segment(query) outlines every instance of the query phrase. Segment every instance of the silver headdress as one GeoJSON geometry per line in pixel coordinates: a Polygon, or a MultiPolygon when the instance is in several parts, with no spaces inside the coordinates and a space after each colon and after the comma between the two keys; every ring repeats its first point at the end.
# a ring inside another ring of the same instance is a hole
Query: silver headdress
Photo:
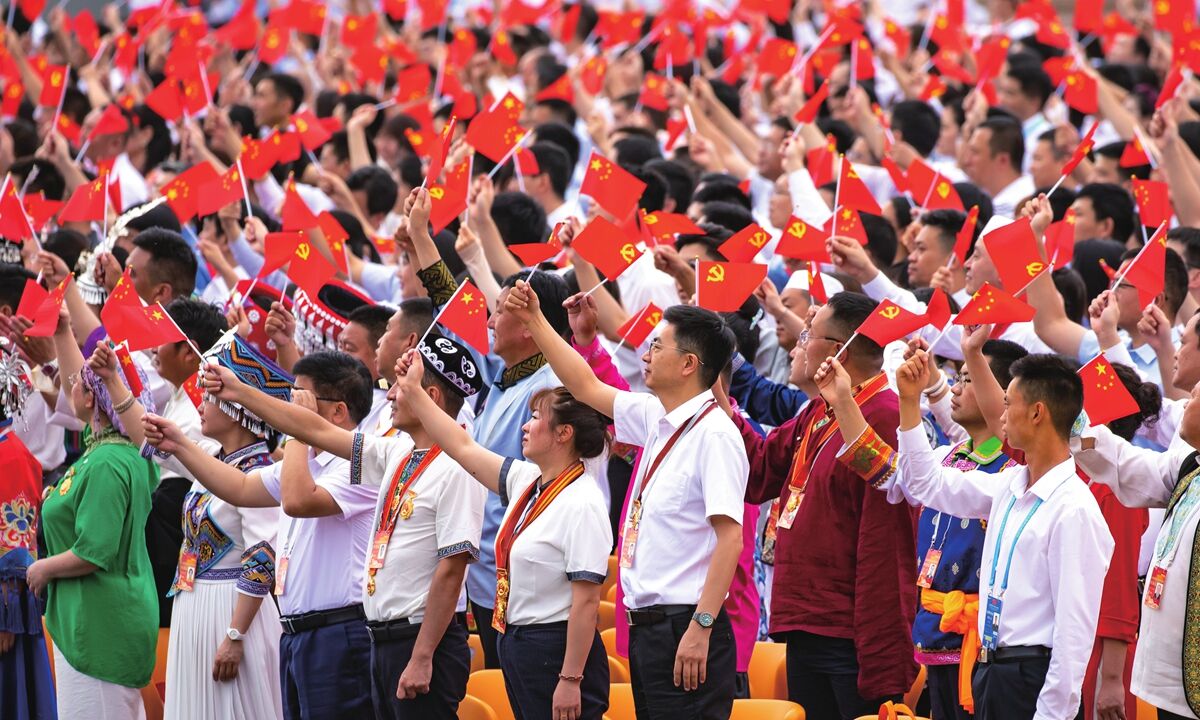
{"type": "Polygon", "coordinates": [[[128,235],[128,226],[134,220],[144,215],[167,201],[166,195],[155,199],[131,209],[117,218],[104,240],[88,257],[84,269],[78,276],[78,288],[85,302],[90,305],[102,305],[107,297],[107,290],[95,281],[95,276],[98,257],[101,253],[110,252],[120,238],[128,235]]]}
{"type": "Polygon", "coordinates": [[[31,372],[29,367],[20,356],[13,344],[8,338],[0,337],[0,406],[7,418],[12,418],[20,413],[26,399],[33,391],[31,372]]]}

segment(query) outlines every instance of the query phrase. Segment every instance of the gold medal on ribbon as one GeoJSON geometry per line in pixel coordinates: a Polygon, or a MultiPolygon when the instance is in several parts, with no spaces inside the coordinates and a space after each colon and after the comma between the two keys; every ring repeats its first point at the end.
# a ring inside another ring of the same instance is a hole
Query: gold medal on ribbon
{"type": "Polygon", "coordinates": [[[409,490],[402,500],[399,510],[399,514],[400,518],[406,521],[410,519],[414,511],[414,502],[416,495],[413,491],[409,490]]]}
{"type": "Polygon", "coordinates": [[[373,596],[376,589],[376,585],[374,573],[370,573],[367,584],[367,593],[369,596],[373,596]]]}
{"type": "Polygon", "coordinates": [[[506,627],[506,614],[509,591],[509,582],[506,569],[499,569],[497,573],[496,599],[492,622],[493,628],[499,632],[504,632],[506,627]]]}

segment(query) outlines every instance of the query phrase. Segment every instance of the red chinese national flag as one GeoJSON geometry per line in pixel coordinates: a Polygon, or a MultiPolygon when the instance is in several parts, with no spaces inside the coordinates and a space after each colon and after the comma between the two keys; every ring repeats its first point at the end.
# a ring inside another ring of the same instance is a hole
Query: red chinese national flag
{"type": "Polygon", "coordinates": [[[518,244],[508,246],[508,250],[521,259],[526,267],[534,267],[559,255],[563,249],[558,233],[561,226],[561,222],[553,230],[547,242],[528,243],[518,244]]]}
{"type": "Polygon", "coordinates": [[[979,205],[974,205],[971,209],[966,218],[962,227],[957,234],[954,249],[955,256],[958,258],[960,265],[964,265],[969,254],[973,242],[979,214],[979,205]]]}
{"type": "Polygon", "coordinates": [[[804,104],[794,117],[797,123],[803,124],[812,123],[816,117],[822,105],[829,96],[829,83],[825,82],[804,104]]]}
{"type": "Polygon", "coordinates": [[[243,199],[241,176],[236,165],[229,168],[225,173],[210,181],[201,187],[197,200],[197,215],[209,215],[214,214],[224,207],[243,199]]]}
{"type": "Polygon", "coordinates": [[[1100,33],[1103,29],[1103,14],[1104,0],[1075,0],[1074,23],[1075,28],[1081,35],[1100,33]]]}
{"type": "Polygon", "coordinates": [[[333,135],[310,110],[304,110],[292,116],[292,122],[304,148],[314,151],[330,139],[333,135]]]}
{"type": "Polygon", "coordinates": [[[884,346],[894,341],[899,340],[924,327],[927,323],[926,316],[917,314],[900,307],[890,300],[884,299],[855,332],[870,339],[879,345],[884,346]]]}
{"type": "Polygon", "coordinates": [[[1163,292],[1166,261],[1166,223],[1164,222],[1134,259],[1129,264],[1124,272],[1123,280],[1138,289],[1141,307],[1146,307],[1163,292]]]}
{"type": "Polygon", "coordinates": [[[948,295],[943,291],[939,289],[934,289],[933,294],[924,315],[927,324],[939,329],[944,328],[951,318],[951,312],[948,295]]]}
{"type": "Polygon", "coordinates": [[[430,223],[435,234],[446,228],[460,214],[467,209],[470,166],[470,158],[466,158],[458,165],[447,172],[444,180],[440,182],[431,182],[428,187],[431,203],[430,223]]]}
{"type": "Polygon", "coordinates": [[[512,148],[519,142],[526,131],[516,122],[523,112],[524,104],[509,93],[493,108],[480,113],[473,118],[466,133],[466,142],[486,157],[497,163],[501,162],[512,148]]]}
{"type": "Polygon", "coordinates": [[[827,234],[822,228],[810,225],[800,218],[792,216],[785,227],[779,243],[775,249],[775,254],[796,260],[828,263],[832,262],[826,247],[827,234]]]}
{"type": "Polygon", "coordinates": [[[988,254],[996,268],[1001,283],[1007,291],[1018,294],[1028,286],[1031,281],[1047,267],[1041,257],[1029,218],[1020,218],[1009,224],[993,230],[982,238],[988,254]]]}
{"type": "Polygon", "coordinates": [[[766,276],[767,265],[758,263],[744,263],[699,261],[698,265],[696,302],[698,306],[717,312],[730,312],[737,311],[752,293],[759,287],[766,276]]]}
{"type": "Polygon", "coordinates": [[[631,316],[617,331],[620,341],[629,347],[635,349],[639,348],[656,328],[662,319],[663,311],[653,303],[650,302],[636,314],[631,316]]]}
{"type": "Polygon", "coordinates": [[[1140,408],[1137,402],[1117,375],[1115,370],[1102,352],[1101,353],[1079,369],[1078,373],[1083,385],[1083,408],[1087,415],[1091,426],[1102,425],[1138,412],[1140,408]]]}
{"type": "Polygon", "coordinates": [[[1134,138],[1130,141],[1126,143],[1119,161],[1119,166],[1123,168],[1128,168],[1149,165],[1150,163],[1149,157],[1141,142],[1140,134],[1135,133],[1134,138]]]}
{"type": "Polygon", "coordinates": [[[985,282],[967,304],[953,319],[953,324],[967,326],[993,324],[1006,324],[1031,321],[1035,313],[1034,308],[1021,300],[985,282]]]}
{"type": "Polygon", "coordinates": [[[539,102],[554,100],[561,100],[570,103],[574,103],[574,94],[569,74],[565,73],[558,78],[540,90],[535,96],[535,100],[539,102]]]}
{"type": "Polygon", "coordinates": [[[108,177],[105,173],[96,179],[78,186],[64,206],[59,216],[59,223],[103,221],[105,214],[105,187],[108,177]]]}
{"type": "Polygon", "coordinates": [[[64,205],[63,201],[47,200],[42,192],[37,193],[27,193],[23,200],[24,207],[33,225],[35,231],[40,232],[45,225],[64,205]]]}
{"type": "Polygon", "coordinates": [[[68,66],[48,66],[43,76],[43,85],[38,104],[44,107],[57,107],[63,95],[69,69],[68,66]]]}
{"type": "Polygon", "coordinates": [[[88,138],[90,140],[102,135],[125,133],[129,128],[129,121],[121,111],[119,106],[111,102],[105,109],[91,131],[88,138]]]}
{"type": "Polygon", "coordinates": [[[1094,78],[1080,71],[1076,71],[1069,74],[1066,78],[1063,99],[1068,106],[1084,114],[1095,114],[1098,110],[1098,83],[1094,78]]]}
{"type": "Polygon", "coordinates": [[[430,160],[426,175],[429,181],[435,181],[441,176],[445,160],[450,151],[450,146],[454,136],[454,129],[457,121],[456,117],[451,116],[450,121],[443,126],[440,138],[440,143],[433,143],[430,153],[430,160]]]}
{"type": "Polygon", "coordinates": [[[1075,241],[1074,235],[1076,219],[1074,209],[1069,207],[1062,221],[1053,223],[1046,229],[1044,237],[1044,245],[1052,266],[1057,267],[1063,267],[1072,261],[1075,241]]]}
{"type": "Polygon", "coordinates": [[[280,145],[270,140],[256,140],[246,136],[242,142],[242,152],[238,159],[241,161],[242,170],[248,181],[255,181],[263,178],[279,160],[280,145]]]}
{"type": "Polygon", "coordinates": [[[771,239],[770,234],[755,223],[751,223],[724,242],[719,248],[721,255],[731,262],[751,262],[771,239]]]}
{"type": "Polygon", "coordinates": [[[641,256],[642,252],[621,228],[601,216],[596,216],[572,242],[572,247],[589,262],[596,266],[607,279],[614,280],[641,256]]]}
{"type": "Polygon", "coordinates": [[[183,97],[178,79],[173,78],[167,78],[146,96],[144,102],[148,107],[166,121],[178,121],[183,115],[183,97]]]}
{"type": "Polygon", "coordinates": [[[1172,215],[1172,210],[1167,183],[1160,181],[1134,179],[1131,181],[1133,194],[1136,201],[1142,226],[1156,227],[1165,222],[1169,222],[1172,215]]]}
{"type": "Polygon", "coordinates": [[[642,88],[638,98],[638,104],[648,108],[664,112],[668,109],[669,105],[666,95],[667,82],[664,78],[654,73],[646,73],[642,88]]]}
{"type": "Polygon", "coordinates": [[[858,212],[850,208],[843,207],[827,220],[823,230],[829,236],[837,235],[854,239],[864,246],[867,244],[867,235],[858,212]]]}
{"type": "Polygon", "coordinates": [[[101,320],[112,342],[126,342],[131,352],[158,346],[166,343],[183,341],[187,339],[158,302],[148,306],[144,305],[134,290],[127,268],[101,310],[101,320]]]}
{"type": "Polygon", "coordinates": [[[70,274],[53,290],[48,292],[33,279],[28,279],[16,310],[15,315],[32,321],[33,325],[23,335],[35,337],[48,337],[54,334],[57,324],[59,313],[67,285],[71,278],[70,274]]]}
{"type": "Polygon", "coordinates": [[[797,58],[797,49],[795,44],[780,38],[774,37],[767,40],[757,58],[757,72],[761,75],[766,75],[778,78],[785,77],[791,70],[797,58]]]}
{"type": "Polygon", "coordinates": [[[395,99],[400,104],[406,104],[424,98],[429,94],[432,77],[429,67],[423,63],[404,68],[397,73],[395,99]]]}
{"type": "Polygon", "coordinates": [[[603,156],[593,151],[589,161],[588,168],[580,188],[580,192],[591,197],[606,211],[619,221],[623,221],[632,214],[646,187],[645,183],[603,156]]]}
{"type": "Polygon", "coordinates": [[[1082,161],[1091,152],[1093,145],[1093,137],[1099,123],[1093,123],[1085,136],[1075,150],[1071,157],[1064,166],[1061,172],[1062,177],[1069,176],[1082,161]]]}
{"type": "Polygon", "coordinates": [[[341,36],[342,44],[349,48],[358,48],[373,45],[378,27],[378,16],[373,14],[359,16],[351,15],[346,16],[343,22],[341,36]]]}
{"type": "Polygon", "coordinates": [[[881,215],[882,211],[878,203],[857,173],[849,159],[843,158],[842,161],[837,194],[839,206],[851,208],[858,211],[881,215]]]}
{"type": "Polygon", "coordinates": [[[136,397],[141,395],[144,389],[135,363],[126,344],[119,344],[113,349],[129,390],[136,397]]]}
{"type": "Polygon", "coordinates": [[[455,334],[485,356],[490,351],[487,327],[487,305],[482,292],[469,280],[465,280],[453,297],[442,309],[437,319],[438,323],[455,334]]]}
{"type": "Polygon", "coordinates": [[[0,198],[0,237],[13,241],[21,241],[33,236],[33,231],[26,219],[23,207],[20,200],[17,196],[13,181],[10,176],[3,183],[4,189],[3,194],[0,198]]]}
{"type": "Polygon", "coordinates": [[[288,183],[280,212],[280,217],[284,231],[307,230],[318,226],[318,219],[298,193],[294,179],[290,179],[288,183]]]}
{"type": "Polygon", "coordinates": [[[214,181],[219,181],[220,177],[215,168],[209,162],[205,161],[194,165],[178,175],[163,187],[160,193],[167,198],[167,203],[175,213],[181,223],[186,223],[193,219],[197,214],[200,189],[214,181]]]}
{"type": "Polygon", "coordinates": [[[1183,81],[1183,64],[1175,61],[1171,68],[1163,83],[1163,85],[1155,104],[1156,109],[1161,107],[1169,100],[1174,97],[1183,81]]]}

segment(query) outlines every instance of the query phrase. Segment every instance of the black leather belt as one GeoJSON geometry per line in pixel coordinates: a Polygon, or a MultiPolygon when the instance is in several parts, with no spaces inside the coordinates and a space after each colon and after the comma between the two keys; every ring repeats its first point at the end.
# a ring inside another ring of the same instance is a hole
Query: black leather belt
{"type": "Polygon", "coordinates": [[[290,635],[334,624],[355,620],[365,620],[365,615],[361,603],[341,608],[329,610],[317,611],[297,615],[280,617],[280,622],[284,633],[290,635]]]}
{"type": "Polygon", "coordinates": [[[992,652],[981,648],[979,660],[980,663],[1008,663],[1029,660],[1051,658],[1052,649],[1044,646],[1038,646],[1014,646],[998,648],[992,652]]]}
{"type": "Polygon", "coordinates": [[[626,610],[627,621],[630,626],[639,626],[650,625],[662,622],[669,618],[685,614],[689,617],[695,613],[696,605],[656,605],[643,608],[626,610]]]}
{"type": "MultiPolygon", "coordinates": [[[[380,642],[409,639],[415,637],[419,634],[421,623],[411,623],[408,619],[396,619],[398,620],[367,622],[367,630],[373,642],[380,642]]],[[[456,619],[451,619],[451,625],[456,624],[456,619]]]]}

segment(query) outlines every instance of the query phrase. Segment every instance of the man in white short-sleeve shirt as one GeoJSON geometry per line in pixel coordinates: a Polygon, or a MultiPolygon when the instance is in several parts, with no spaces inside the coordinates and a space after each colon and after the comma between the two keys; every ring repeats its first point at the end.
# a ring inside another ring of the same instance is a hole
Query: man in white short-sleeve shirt
{"type": "MultiPolygon", "coordinates": [[[[717,313],[681,304],[668,309],[663,317],[667,324],[644,357],[646,385],[654,395],[620,392],[600,381],[581,357],[556,334],[540,312],[537,297],[520,281],[506,299],[506,310],[518,316],[572,396],[615,420],[616,439],[645,448],[635,475],[618,554],[630,628],[629,651],[634,698],[640,717],[728,718],[735,690],[736,660],[731,624],[722,609],[742,546],[743,503],[749,467],[741,437],[728,414],[719,407],[711,389],[734,352],[735,338],[717,313]]],[[[566,306],[575,313],[580,303],[593,304],[592,298],[577,294],[566,306]]]]}

